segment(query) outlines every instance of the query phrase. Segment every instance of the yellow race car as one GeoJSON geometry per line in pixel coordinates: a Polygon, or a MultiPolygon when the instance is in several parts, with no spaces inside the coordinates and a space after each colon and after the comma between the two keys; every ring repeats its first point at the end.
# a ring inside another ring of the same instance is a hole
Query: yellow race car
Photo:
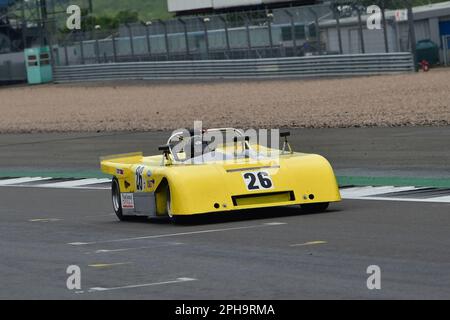
{"type": "Polygon", "coordinates": [[[239,129],[211,129],[200,132],[176,132],[168,139],[167,144],[160,147],[161,155],[145,157],[141,153],[104,157],[101,162],[101,169],[105,173],[113,176],[112,185],[112,201],[114,210],[119,219],[123,221],[136,216],[157,217],[168,216],[174,221],[179,217],[219,212],[224,213],[237,210],[297,205],[310,212],[321,212],[326,210],[331,202],[337,202],[341,200],[339,189],[332,167],[326,159],[318,155],[298,153],[293,152],[288,141],[289,132],[280,133],[280,138],[284,140],[282,148],[271,148],[255,143],[239,129]],[[225,142],[219,138],[226,135],[225,142]]]}

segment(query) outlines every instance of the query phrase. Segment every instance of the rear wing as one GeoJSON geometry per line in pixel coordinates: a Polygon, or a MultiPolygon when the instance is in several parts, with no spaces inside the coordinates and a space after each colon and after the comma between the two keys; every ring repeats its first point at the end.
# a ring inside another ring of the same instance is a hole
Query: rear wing
{"type": "Polygon", "coordinates": [[[106,174],[111,175],[116,175],[127,176],[133,173],[130,168],[133,164],[142,163],[143,157],[143,152],[133,153],[114,155],[106,156],[100,158],[101,167],[101,171],[106,174]]]}

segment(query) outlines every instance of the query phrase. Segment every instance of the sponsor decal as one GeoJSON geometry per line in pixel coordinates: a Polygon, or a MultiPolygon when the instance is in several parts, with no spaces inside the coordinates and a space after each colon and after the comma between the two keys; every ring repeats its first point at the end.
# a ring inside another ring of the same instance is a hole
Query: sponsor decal
{"type": "Polygon", "coordinates": [[[134,209],[134,197],[132,193],[123,193],[121,194],[121,198],[122,208],[125,209],[134,209]]]}
{"type": "Polygon", "coordinates": [[[116,169],[116,174],[119,175],[123,175],[124,174],[124,170],[122,169],[116,169]]]}
{"type": "Polygon", "coordinates": [[[153,188],[155,184],[155,180],[153,178],[152,180],[148,180],[147,183],[147,187],[151,189],[152,188],[153,188]]]}

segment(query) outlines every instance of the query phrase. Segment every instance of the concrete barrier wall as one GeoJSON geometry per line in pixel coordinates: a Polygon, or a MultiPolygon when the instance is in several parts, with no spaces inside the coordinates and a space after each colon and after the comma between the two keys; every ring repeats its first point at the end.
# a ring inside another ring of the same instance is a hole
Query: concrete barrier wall
{"type": "Polygon", "coordinates": [[[388,53],[390,54],[338,55],[267,59],[235,60],[183,61],[117,63],[65,66],[59,66],[54,69],[55,82],[126,80],[140,80],[217,79],[260,79],[283,78],[303,78],[326,77],[354,76],[405,73],[414,71],[413,58],[410,53],[388,53]]]}

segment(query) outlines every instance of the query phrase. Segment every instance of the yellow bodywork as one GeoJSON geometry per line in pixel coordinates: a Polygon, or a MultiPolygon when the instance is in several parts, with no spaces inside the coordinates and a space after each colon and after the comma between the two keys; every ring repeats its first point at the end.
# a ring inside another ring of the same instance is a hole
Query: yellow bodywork
{"type": "MultiPolygon", "coordinates": [[[[330,202],[336,202],[341,200],[338,185],[332,168],[328,161],[321,156],[312,154],[292,153],[283,154],[276,150],[279,154],[277,158],[270,157],[266,159],[240,159],[215,161],[201,164],[186,164],[164,161],[164,155],[145,157],[141,154],[133,154],[104,158],[101,163],[102,172],[118,178],[121,193],[155,193],[157,215],[167,215],[167,190],[170,189],[170,198],[171,214],[176,215],[192,215],[216,212],[223,212],[246,209],[330,202]],[[250,191],[243,175],[249,172],[263,172],[271,178],[273,186],[269,189],[250,191]]],[[[263,147],[256,146],[258,150],[263,147]]]]}

